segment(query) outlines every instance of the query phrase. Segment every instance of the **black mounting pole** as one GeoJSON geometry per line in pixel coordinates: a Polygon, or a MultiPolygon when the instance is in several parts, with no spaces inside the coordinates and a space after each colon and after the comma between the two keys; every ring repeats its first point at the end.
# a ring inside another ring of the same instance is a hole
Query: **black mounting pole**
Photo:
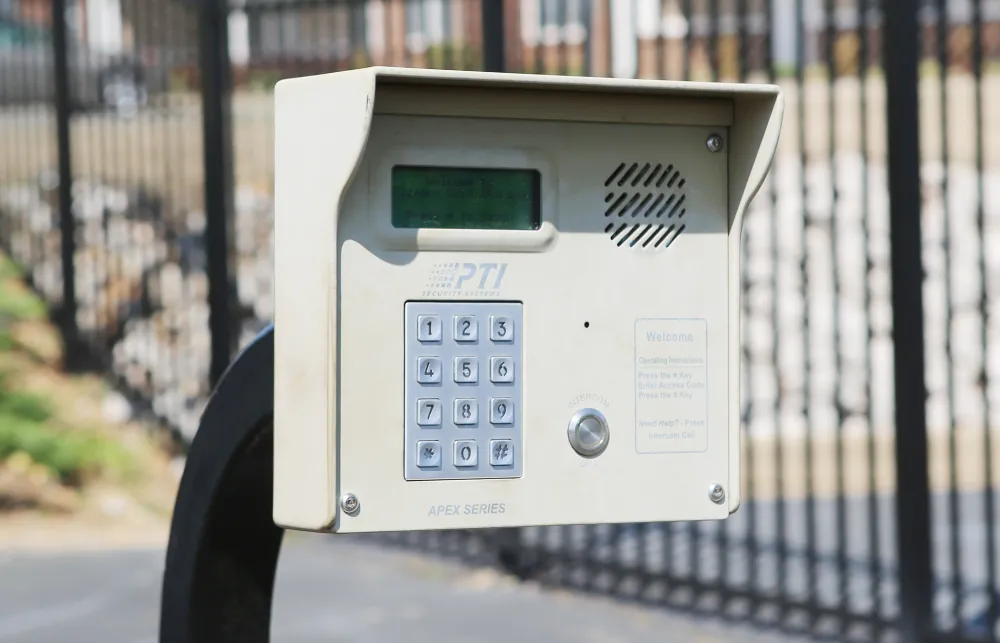
{"type": "Polygon", "coordinates": [[[233,246],[230,232],[233,226],[233,181],[231,127],[231,75],[228,39],[228,3],[224,0],[203,0],[198,3],[199,61],[202,101],[204,181],[204,208],[206,215],[205,241],[209,287],[209,324],[211,339],[210,384],[215,386],[228,366],[236,342],[235,291],[232,282],[233,246]]]}
{"type": "Polygon", "coordinates": [[[505,72],[505,45],[504,0],[482,0],[481,8],[484,70],[488,72],[505,72]]]}
{"type": "Polygon", "coordinates": [[[51,6],[56,128],[58,183],[58,200],[61,253],[62,301],[55,316],[64,340],[64,368],[69,371],[78,370],[81,366],[82,355],[77,317],[78,305],[75,286],[75,222],[72,203],[72,167],[70,127],[70,119],[72,115],[72,99],[70,91],[66,13],[66,0],[53,0],[51,6]]]}
{"type": "Polygon", "coordinates": [[[273,380],[274,348],[272,327],[268,327],[240,354],[222,378],[209,401],[188,454],[173,513],[162,586],[159,641],[163,643],[268,643],[274,580],[283,533],[272,521],[273,447],[273,380]]]}
{"type": "Polygon", "coordinates": [[[888,150],[888,175],[890,202],[891,281],[893,318],[895,403],[896,527],[899,561],[898,567],[901,609],[899,623],[903,640],[916,643],[927,640],[931,633],[932,589],[926,401],[922,246],[918,74],[919,52],[918,3],[908,0],[887,0],[883,12],[885,23],[884,65],[887,90],[888,150]]]}

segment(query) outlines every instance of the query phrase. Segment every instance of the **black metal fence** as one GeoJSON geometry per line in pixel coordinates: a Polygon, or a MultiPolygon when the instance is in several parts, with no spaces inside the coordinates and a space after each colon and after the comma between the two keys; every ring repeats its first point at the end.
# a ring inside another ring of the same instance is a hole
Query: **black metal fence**
{"type": "Polygon", "coordinates": [[[528,72],[778,83],[786,94],[786,121],[772,171],[746,220],[743,277],[744,504],[723,524],[647,524],[396,535],[391,541],[456,555],[496,555],[517,574],[591,591],[841,640],[997,640],[1000,615],[994,433],[1000,425],[1000,314],[1000,107],[1000,0],[413,0],[246,0],[228,3],[173,0],[0,0],[0,243],[54,307],[67,339],[69,366],[102,369],[181,436],[190,437],[214,380],[236,349],[271,319],[273,124],[271,88],[282,77],[377,64],[528,72]]]}

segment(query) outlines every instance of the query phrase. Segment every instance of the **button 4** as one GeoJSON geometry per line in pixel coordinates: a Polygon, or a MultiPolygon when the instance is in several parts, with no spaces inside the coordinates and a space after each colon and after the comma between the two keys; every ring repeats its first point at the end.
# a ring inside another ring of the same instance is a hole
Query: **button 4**
{"type": "Polygon", "coordinates": [[[441,360],[436,357],[419,357],[417,367],[417,382],[424,384],[433,384],[441,382],[441,360]]]}

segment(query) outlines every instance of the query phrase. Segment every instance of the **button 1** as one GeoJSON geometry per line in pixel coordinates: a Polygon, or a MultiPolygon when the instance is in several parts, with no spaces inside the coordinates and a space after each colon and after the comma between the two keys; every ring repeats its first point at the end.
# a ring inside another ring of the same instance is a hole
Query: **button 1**
{"type": "Polygon", "coordinates": [[[439,399],[417,399],[417,424],[421,426],[441,426],[441,405],[439,399]]]}
{"type": "Polygon", "coordinates": [[[493,466],[511,466],[514,464],[513,441],[509,439],[496,439],[490,441],[490,464],[493,466]]]}
{"type": "Polygon", "coordinates": [[[573,449],[580,455],[584,457],[597,457],[607,448],[609,441],[609,430],[607,421],[601,412],[594,409],[581,409],[571,419],[568,426],[568,439],[573,449]]]}
{"type": "Polygon", "coordinates": [[[474,440],[459,440],[454,442],[454,466],[459,467],[475,467],[478,463],[478,446],[474,440]]]}
{"type": "Polygon", "coordinates": [[[490,357],[490,380],[495,383],[512,383],[514,380],[514,365],[513,360],[509,357],[490,357]]]}
{"type": "Polygon", "coordinates": [[[420,342],[440,342],[442,339],[442,324],[439,315],[418,315],[418,324],[417,337],[420,342]]]}
{"type": "Polygon", "coordinates": [[[454,402],[454,424],[459,425],[474,425],[478,423],[478,401],[475,399],[456,399],[454,402]]]}
{"type": "Polygon", "coordinates": [[[454,319],[454,338],[456,342],[476,342],[478,338],[478,322],[475,316],[456,316],[454,319]]]}
{"type": "Polygon", "coordinates": [[[474,357],[456,357],[454,360],[454,381],[457,383],[474,383],[478,382],[478,360],[474,357]]]}
{"type": "Polygon", "coordinates": [[[417,374],[417,379],[418,383],[427,384],[441,383],[441,360],[436,357],[418,357],[417,374]]]}
{"type": "Polygon", "coordinates": [[[490,398],[490,422],[493,424],[512,424],[514,420],[514,406],[511,398],[490,398]]]}
{"type": "Polygon", "coordinates": [[[417,466],[421,468],[441,467],[441,447],[439,441],[417,441],[417,466]]]}
{"type": "Polygon", "coordinates": [[[514,322],[509,316],[492,315],[490,318],[490,337],[493,342],[510,342],[514,340],[514,322]]]}

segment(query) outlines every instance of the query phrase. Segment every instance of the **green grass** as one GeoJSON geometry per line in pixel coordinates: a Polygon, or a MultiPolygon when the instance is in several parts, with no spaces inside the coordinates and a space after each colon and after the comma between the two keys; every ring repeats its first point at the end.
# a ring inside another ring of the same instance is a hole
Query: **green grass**
{"type": "Polygon", "coordinates": [[[19,269],[12,261],[5,256],[0,256],[0,318],[5,318],[9,320],[35,320],[47,318],[47,310],[43,301],[23,285],[19,278],[19,269]]]}
{"type": "MultiPolygon", "coordinates": [[[[77,486],[89,479],[100,476],[130,478],[136,473],[130,453],[117,442],[97,431],[73,429],[64,426],[57,420],[53,403],[49,398],[38,394],[16,390],[13,385],[19,376],[15,370],[0,373],[0,462],[18,453],[26,454],[34,462],[47,468],[53,476],[66,485],[77,486]]],[[[47,311],[42,300],[22,284],[18,267],[5,256],[0,255],[0,352],[8,353],[19,349],[10,334],[10,325],[15,322],[46,319],[47,311]]]]}
{"type": "Polygon", "coordinates": [[[0,462],[18,452],[26,454],[35,462],[45,467],[64,484],[78,485],[88,479],[104,475],[127,478],[135,473],[130,455],[122,446],[97,431],[68,429],[55,422],[53,406],[47,398],[36,394],[12,390],[9,384],[12,374],[0,374],[0,462]]]}

